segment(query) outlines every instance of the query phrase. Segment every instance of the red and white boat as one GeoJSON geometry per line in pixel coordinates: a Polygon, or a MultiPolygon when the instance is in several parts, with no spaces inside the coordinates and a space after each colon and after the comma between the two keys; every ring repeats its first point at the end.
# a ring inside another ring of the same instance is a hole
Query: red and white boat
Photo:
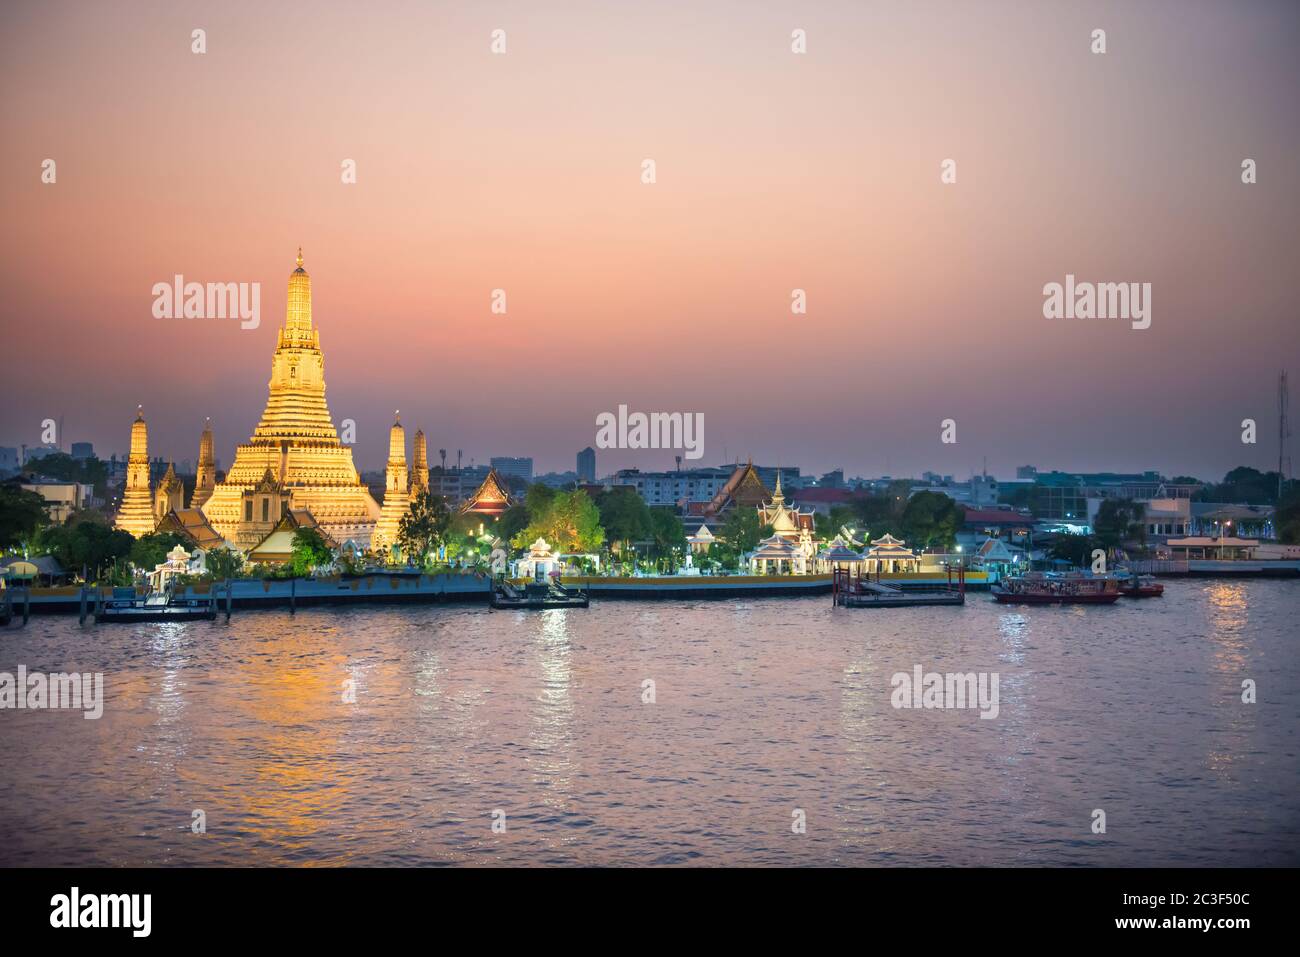
{"type": "Polygon", "coordinates": [[[1031,573],[1022,577],[1006,579],[990,589],[998,602],[1009,604],[1109,604],[1117,601],[1121,594],[1118,580],[1107,577],[1091,577],[1079,574],[1051,575],[1040,573],[1031,573]]]}
{"type": "Polygon", "coordinates": [[[1164,588],[1162,584],[1155,582],[1153,578],[1133,575],[1121,584],[1120,591],[1122,596],[1132,598],[1162,597],[1164,588]]]}

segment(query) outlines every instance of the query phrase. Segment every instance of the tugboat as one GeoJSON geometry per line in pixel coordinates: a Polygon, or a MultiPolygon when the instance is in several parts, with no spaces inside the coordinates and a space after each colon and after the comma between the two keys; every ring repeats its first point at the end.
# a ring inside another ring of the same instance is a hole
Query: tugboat
{"type": "Polygon", "coordinates": [[[96,618],[96,623],[149,622],[170,622],[200,620],[213,620],[216,616],[215,602],[211,597],[177,598],[170,589],[138,598],[133,588],[114,588],[114,596],[107,600],[96,618]]]}
{"type": "Polygon", "coordinates": [[[495,582],[491,604],[492,609],[516,609],[539,610],[567,608],[589,608],[589,595],[584,591],[571,591],[558,584],[552,584],[544,582],[530,582],[521,589],[503,580],[495,582]]]}
{"type": "Polygon", "coordinates": [[[1130,578],[1121,585],[1120,592],[1124,597],[1135,598],[1142,598],[1159,597],[1163,595],[1164,586],[1149,576],[1141,576],[1133,573],[1130,578]]]}
{"type": "Polygon", "coordinates": [[[1118,580],[1108,577],[1088,577],[1078,574],[1057,576],[1040,573],[1032,573],[1022,577],[1005,579],[1002,583],[991,588],[992,594],[998,602],[1006,604],[1110,604],[1118,600],[1120,593],[1118,580]]]}

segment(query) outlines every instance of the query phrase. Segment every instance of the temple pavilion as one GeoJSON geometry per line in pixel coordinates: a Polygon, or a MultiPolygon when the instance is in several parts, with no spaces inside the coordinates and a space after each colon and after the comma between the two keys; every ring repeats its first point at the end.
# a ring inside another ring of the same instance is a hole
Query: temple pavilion
{"type": "Polygon", "coordinates": [[[819,552],[816,557],[818,573],[831,573],[837,570],[855,571],[861,568],[864,561],[863,555],[853,548],[851,544],[842,537],[838,535],[819,552]]]}
{"type": "Polygon", "coordinates": [[[691,553],[702,554],[707,554],[711,546],[716,542],[716,538],[706,525],[701,525],[697,531],[686,539],[690,547],[691,553]]]}
{"type": "Polygon", "coordinates": [[[775,534],[760,542],[758,548],[750,555],[749,562],[751,573],[756,575],[783,574],[805,574],[807,570],[807,557],[798,544],[775,534]]]}
{"type": "Polygon", "coordinates": [[[781,485],[780,473],[778,473],[775,489],[770,500],[758,506],[760,524],[771,527],[776,535],[788,540],[797,541],[803,538],[810,538],[815,529],[815,512],[802,512],[796,507],[787,506],[781,485]]]}
{"type": "Polygon", "coordinates": [[[920,571],[920,557],[906,547],[906,543],[887,533],[880,538],[872,540],[870,547],[863,556],[863,570],[868,573],[882,572],[887,573],[920,571]]]}
{"type": "Polygon", "coordinates": [[[515,503],[504,487],[494,467],[488,473],[478,490],[463,503],[460,509],[462,513],[474,513],[484,515],[494,519],[500,516],[515,503]]]}
{"type": "Polygon", "coordinates": [[[244,550],[258,545],[289,509],[308,509],[324,533],[337,542],[350,538],[367,547],[382,512],[353,466],[352,448],[341,443],[326,402],[319,332],[313,327],[310,283],[300,249],[295,268],[289,277],[285,323],[278,331],[266,408],[249,442],[238,445],[232,467],[201,508],[215,531],[244,550]]]}

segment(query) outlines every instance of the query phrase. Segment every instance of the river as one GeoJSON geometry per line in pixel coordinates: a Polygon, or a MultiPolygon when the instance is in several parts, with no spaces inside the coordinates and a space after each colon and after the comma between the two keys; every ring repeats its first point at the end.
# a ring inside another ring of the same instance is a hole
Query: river
{"type": "Polygon", "coordinates": [[[1300,864],[1300,582],[1168,579],[1165,597],[1104,607],[1016,608],[973,593],[964,608],[836,609],[823,598],[643,602],[596,600],[590,609],[530,613],[451,605],[237,612],[230,623],[79,626],[75,617],[40,617],[0,633],[0,672],[103,672],[103,715],[90,721],[74,710],[0,710],[0,865],[19,865],[1293,865],[1300,864]],[[922,670],[998,675],[998,715],[986,719],[978,708],[896,708],[891,676],[922,670]],[[1242,703],[1244,679],[1255,681],[1257,702],[1242,703]]]}

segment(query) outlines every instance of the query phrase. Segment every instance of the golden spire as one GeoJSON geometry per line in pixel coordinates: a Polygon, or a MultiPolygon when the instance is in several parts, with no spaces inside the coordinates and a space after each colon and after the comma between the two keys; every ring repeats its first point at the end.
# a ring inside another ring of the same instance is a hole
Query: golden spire
{"type": "Polygon", "coordinates": [[[303,247],[299,246],[296,260],[296,264],[297,268],[301,269],[304,265],[304,261],[302,253],[302,248],[303,247]]]}

